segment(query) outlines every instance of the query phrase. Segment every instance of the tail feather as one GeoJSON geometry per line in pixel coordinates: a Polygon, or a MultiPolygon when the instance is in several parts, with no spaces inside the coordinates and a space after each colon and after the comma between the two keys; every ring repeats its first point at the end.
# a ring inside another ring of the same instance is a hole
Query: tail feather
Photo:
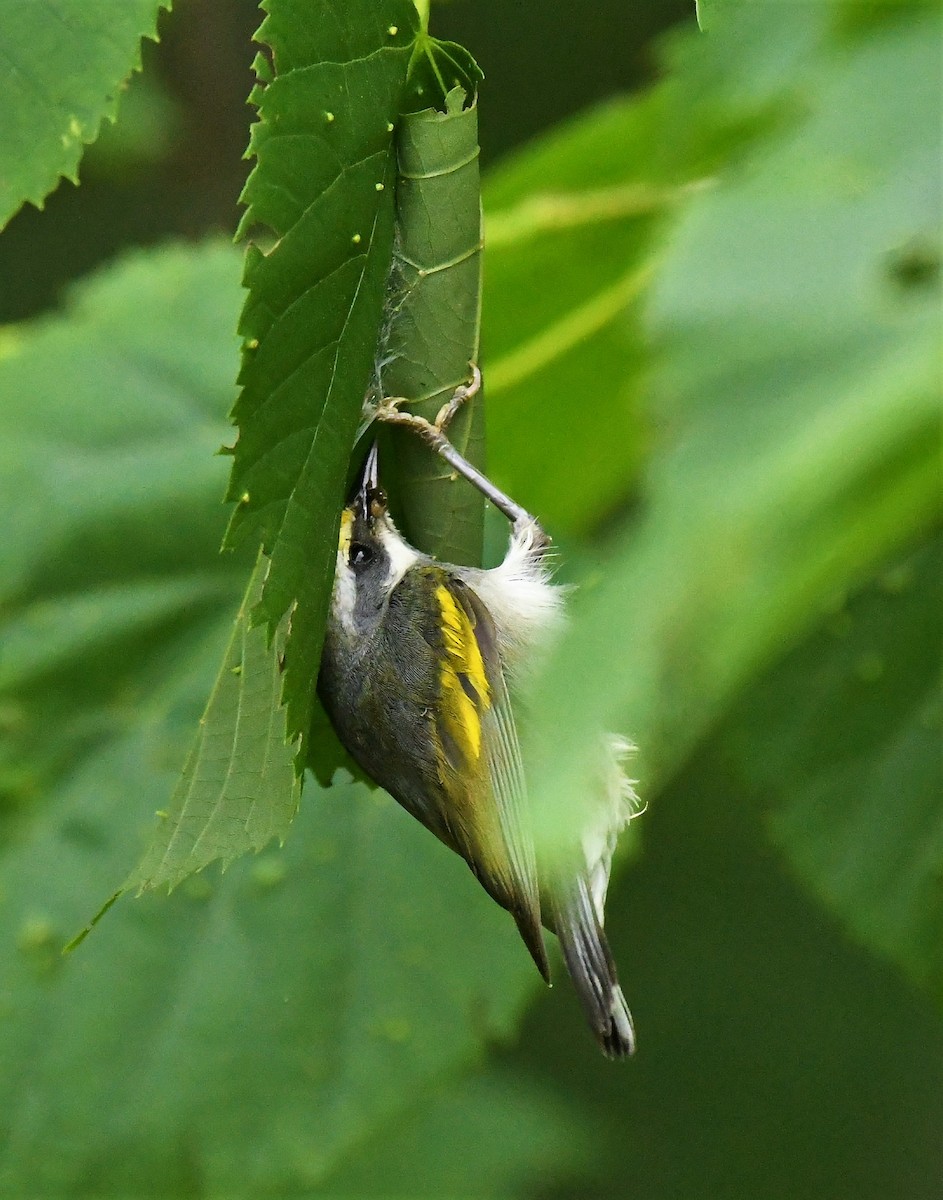
{"type": "Polygon", "coordinates": [[[554,902],[555,931],[560,941],[566,965],[591,1028],[605,1053],[612,1058],[627,1057],[635,1052],[635,1039],[633,1022],[618,980],[614,961],[585,879],[581,878],[554,902]]]}

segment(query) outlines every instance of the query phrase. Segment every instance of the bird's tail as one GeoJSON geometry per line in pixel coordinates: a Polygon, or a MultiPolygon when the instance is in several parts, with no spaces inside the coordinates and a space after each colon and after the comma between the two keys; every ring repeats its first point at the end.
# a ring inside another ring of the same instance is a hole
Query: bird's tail
{"type": "Polygon", "coordinates": [[[555,931],[560,941],[566,965],[591,1028],[606,1055],[612,1058],[628,1057],[635,1051],[635,1037],[632,1019],[617,977],[616,967],[585,878],[580,878],[568,888],[557,893],[553,902],[555,931]]]}

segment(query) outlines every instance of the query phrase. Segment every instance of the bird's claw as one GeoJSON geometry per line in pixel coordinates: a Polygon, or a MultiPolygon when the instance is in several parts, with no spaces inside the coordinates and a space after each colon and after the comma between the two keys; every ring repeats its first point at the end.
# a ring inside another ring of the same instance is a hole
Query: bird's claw
{"type": "Polygon", "coordinates": [[[476,364],[471,363],[472,378],[469,383],[463,383],[456,388],[450,400],[444,404],[435,418],[434,424],[439,433],[444,433],[459,410],[467,401],[477,395],[481,388],[481,372],[476,364]]]}

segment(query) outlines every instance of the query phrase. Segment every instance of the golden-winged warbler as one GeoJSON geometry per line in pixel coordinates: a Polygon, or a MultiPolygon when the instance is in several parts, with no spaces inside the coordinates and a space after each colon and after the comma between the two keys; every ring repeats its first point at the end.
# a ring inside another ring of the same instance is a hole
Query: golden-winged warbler
{"type": "Polygon", "coordinates": [[[363,770],[467,863],[492,898],[510,912],[541,974],[550,981],[542,927],[557,933],[568,970],[593,1031],[607,1055],[620,1058],[634,1052],[633,1026],[603,929],[603,909],[616,835],[637,810],[635,795],[606,746],[608,782],[593,805],[570,872],[542,872],[535,855],[525,779],[510,692],[525,666],[560,616],[562,590],[550,582],[545,556],[546,539],[535,521],[515,523],[504,562],[489,570],[440,563],[411,547],[395,528],[379,483],[374,445],[342,516],[333,593],[319,680],[319,694],[341,742],[363,770]]]}

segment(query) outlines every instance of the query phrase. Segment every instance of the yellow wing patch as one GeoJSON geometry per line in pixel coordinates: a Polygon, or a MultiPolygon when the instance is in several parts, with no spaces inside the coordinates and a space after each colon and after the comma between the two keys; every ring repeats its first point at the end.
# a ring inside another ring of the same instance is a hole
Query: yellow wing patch
{"type": "Polygon", "coordinates": [[[435,592],[440,608],[445,653],[442,661],[440,679],[442,689],[441,704],[443,730],[469,764],[476,763],[481,755],[482,734],[480,713],[491,706],[491,692],[481,651],[469,615],[444,585],[439,585],[435,592]]]}

